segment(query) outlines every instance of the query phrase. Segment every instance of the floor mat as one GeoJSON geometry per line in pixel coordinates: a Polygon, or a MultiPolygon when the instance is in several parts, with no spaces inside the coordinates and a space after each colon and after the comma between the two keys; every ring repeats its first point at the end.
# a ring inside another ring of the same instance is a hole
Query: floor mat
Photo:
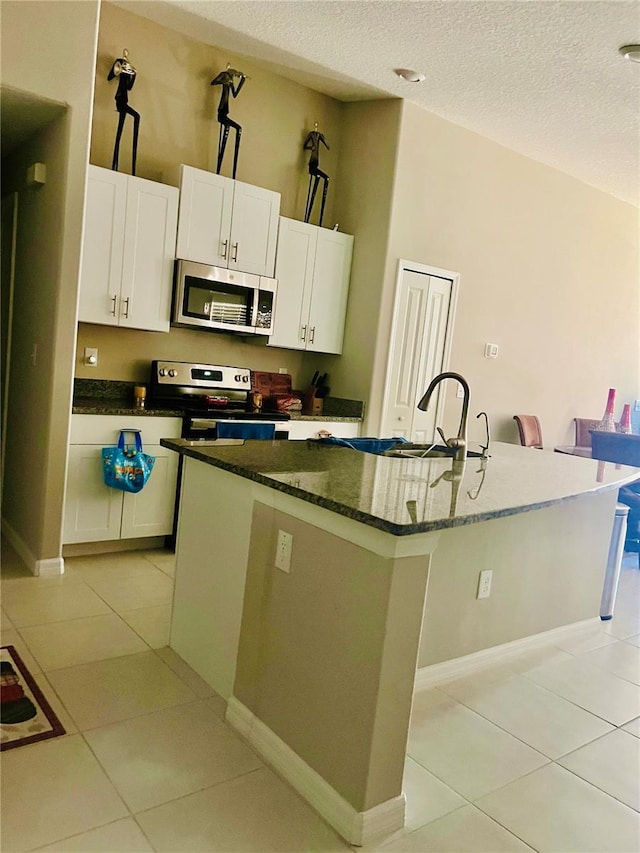
{"type": "Polygon", "coordinates": [[[4,750],[65,734],[65,730],[14,647],[10,645],[0,647],[0,750],[4,750]]]}

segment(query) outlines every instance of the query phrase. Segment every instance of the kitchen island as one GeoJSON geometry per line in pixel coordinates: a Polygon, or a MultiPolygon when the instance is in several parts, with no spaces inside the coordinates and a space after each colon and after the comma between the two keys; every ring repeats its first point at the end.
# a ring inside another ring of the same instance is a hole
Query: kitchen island
{"type": "Polygon", "coordinates": [[[314,442],[195,442],[167,440],[161,443],[185,457],[176,558],[176,581],[170,645],[228,702],[227,719],[350,843],[361,844],[401,827],[404,821],[403,772],[416,668],[597,617],[618,487],[640,476],[634,469],[504,444],[493,444],[490,459],[470,458],[461,469],[449,459],[387,458],[314,442]],[[476,600],[479,571],[494,571],[494,587],[488,599],[476,600]],[[432,635],[431,624],[445,627],[432,635]]]}

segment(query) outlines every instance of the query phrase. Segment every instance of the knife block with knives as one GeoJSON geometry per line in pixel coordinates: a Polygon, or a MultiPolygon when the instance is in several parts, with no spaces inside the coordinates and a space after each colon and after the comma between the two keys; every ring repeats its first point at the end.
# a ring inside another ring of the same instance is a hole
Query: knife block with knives
{"type": "Polygon", "coordinates": [[[330,389],[326,384],[327,374],[320,375],[318,370],[313,375],[311,383],[304,394],[302,412],[308,415],[321,415],[323,411],[323,401],[330,389]]]}

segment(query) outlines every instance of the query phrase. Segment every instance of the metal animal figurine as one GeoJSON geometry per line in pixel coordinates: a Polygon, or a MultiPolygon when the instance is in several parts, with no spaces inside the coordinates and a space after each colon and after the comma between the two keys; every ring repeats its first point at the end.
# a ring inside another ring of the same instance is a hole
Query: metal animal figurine
{"type": "Polygon", "coordinates": [[[119,114],[119,118],[112,163],[112,170],[118,170],[119,151],[122,132],[127,114],[131,115],[134,121],[132,159],[132,175],[136,174],[136,160],[140,117],[139,113],[130,107],[128,103],[128,93],[134,85],[136,76],[136,69],[128,62],[128,50],[124,48],[122,57],[115,59],[107,78],[110,82],[113,78],[118,78],[118,85],[115,96],[116,108],[119,114]]]}
{"type": "Polygon", "coordinates": [[[230,95],[236,98],[240,92],[248,76],[243,73],[232,68],[227,63],[227,68],[219,73],[212,81],[210,85],[219,85],[223,87],[217,113],[218,121],[220,125],[216,173],[220,173],[230,128],[236,129],[235,142],[232,176],[235,180],[242,129],[241,126],[229,117],[229,99],[230,95]],[[233,82],[238,78],[238,83],[233,82]]]}
{"type": "Polygon", "coordinates": [[[304,143],[303,149],[311,151],[308,167],[308,170],[310,175],[304,221],[309,223],[320,179],[323,179],[323,189],[321,206],[319,220],[318,224],[321,226],[323,217],[329,182],[329,177],[326,173],[319,169],[319,153],[320,143],[330,150],[329,146],[323,134],[318,131],[317,121],[314,125],[314,130],[309,133],[304,143]]]}

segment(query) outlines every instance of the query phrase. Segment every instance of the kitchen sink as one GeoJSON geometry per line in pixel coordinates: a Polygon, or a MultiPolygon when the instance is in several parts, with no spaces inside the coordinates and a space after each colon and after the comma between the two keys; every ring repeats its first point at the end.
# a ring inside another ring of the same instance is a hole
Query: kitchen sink
{"type": "MultiPolygon", "coordinates": [[[[403,443],[387,450],[380,454],[381,456],[400,458],[453,458],[456,452],[454,448],[450,448],[443,445],[439,445],[403,443]]],[[[467,458],[482,458],[482,452],[467,450],[467,458]]]]}

